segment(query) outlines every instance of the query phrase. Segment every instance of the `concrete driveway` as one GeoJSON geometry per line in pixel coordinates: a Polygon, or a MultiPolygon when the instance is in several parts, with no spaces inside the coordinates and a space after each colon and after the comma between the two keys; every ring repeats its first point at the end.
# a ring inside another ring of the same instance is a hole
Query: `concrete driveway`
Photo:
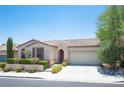
{"type": "Polygon", "coordinates": [[[62,71],[60,71],[60,72],[56,74],[52,74],[51,71],[51,69],[47,69],[47,70],[43,72],[31,73],[33,74],[27,73],[22,73],[8,72],[6,73],[0,72],[0,76],[10,76],[25,77],[33,77],[40,78],[48,80],[64,81],[82,82],[97,83],[115,83],[120,81],[124,81],[124,77],[123,76],[109,75],[105,75],[100,73],[99,71],[99,67],[97,66],[65,66],[67,67],[63,67],[62,71]]]}
{"type": "Polygon", "coordinates": [[[57,80],[66,81],[70,81],[83,82],[87,82],[102,83],[113,83],[121,81],[124,81],[124,77],[123,76],[113,75],[109,75],[101,74],[99,71],[99,67],[97,66],[68,66],[64,68],[63,69],[63,70],[57,74],[53,75],[52,78],[48,78],[50,79],[57,80]]]}

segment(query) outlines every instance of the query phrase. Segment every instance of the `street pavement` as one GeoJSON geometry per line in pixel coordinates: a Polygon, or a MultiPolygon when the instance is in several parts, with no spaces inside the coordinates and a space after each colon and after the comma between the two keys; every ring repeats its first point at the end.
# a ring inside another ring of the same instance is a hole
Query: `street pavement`
{"type": "Polygon", "coordinates": [[[124,87],[124,84],[114,84],[100,83],[92,83],[78,82],[74,82],[60,81],[50,81],[42,79],[37,79],[23,78],[11,78],[7,77],[7,78],[2,77],[1,79],[0,77],[0,87],[124,87]]]}

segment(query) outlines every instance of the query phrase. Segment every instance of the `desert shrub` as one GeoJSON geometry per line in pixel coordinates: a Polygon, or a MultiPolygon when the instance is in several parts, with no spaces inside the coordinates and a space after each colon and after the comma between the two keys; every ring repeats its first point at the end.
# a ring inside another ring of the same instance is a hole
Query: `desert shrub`
{"type": "Polygon", "coordinates": [[[62,65],[55,65],[57,66],[53,66],[52,69],[52,73],[57,73],[62,70],[62,65]]]}
{"type": "Polygon", "coordinates": [[[37,69],[36,68],[32,68],[28,70],[29,73],[33,73],[37,72],[37,69]]]}
{"type": "Polygon", "coordinates": [[[6,63],[0,63],[0,68],[4,69],[6,67],[6,63]]]}
{"type": "Polygon", "coordinates": [[[11,71],[11,69],[7,67],[6,66],[3,70],[3,72],[7,72],[11,71]]]}
{"type": "Polygon", "coordinates": [[[25,58],[31,58],[31,52],[27,49],[25,48],[23,51],[25,58]]]}
{"type": "Polygon", "coordinates": [[[16,63],[17,59],[15,58],[7,58],[7,62],[8,64],[12,64],[16,63]]]}
{"type": "Polygon", "coordinates": [[[19,63],[22,64],[33,64],[32,59],[23,58],[25,59],[20,59],[19,63]]]}
{"type": "Polygon", "coordinates": [[[68,64],[68,63],[65,59],[62,63],[63,66],[67,66],[68,64]]]}
{"type": "Polygon", "coordinates": [[[39,59],[40,58],[35,57],[33,58],[32,59],[32,63],[34,63],[34,64],[38,63],[39,59]]]}
{"type": "Polygon", "coordinates": [[[40,61],[37,63],[44,66],[44,70],[45,69],[49,67],[49,62],[45,60],[44,61],[40,61]]]}
{"type": "Polygon", "coordinates": [[[17,69],[16,67],[16,72],[22,72],[23,71],[23,67],[18,67],[17,69]]]}

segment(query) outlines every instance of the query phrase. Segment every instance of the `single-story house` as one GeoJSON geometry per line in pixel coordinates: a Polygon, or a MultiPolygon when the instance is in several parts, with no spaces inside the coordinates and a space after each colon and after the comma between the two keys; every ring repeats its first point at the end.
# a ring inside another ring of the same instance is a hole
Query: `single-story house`
{"type": "Polygon", "coordinates": [[[69,64],[74,65],[96,65],[100,64],[96,51],[97,48],[99,47],[100,43],[98,39],[94,38],[91,38],[87,39],[78,39],[64,40],[60,40],[46,41],[42,42],[38,40],[33,39],[29,41],[19,45],[18,47],[17,45],[18,53],[18,57],[20,58],[24,57],[24,53],[23,52],[25,48],[29,50],[31,54],[31,57],[36,57],[42,60],[49,60],[50,64],[58,63],[62,63],[62,61],[67,60],[69,64]]]}
{"type": "MultiPolygon", "coordinates": [[[[7,45],[3,44],[1,45],[0,46],[0,62],[5,62],[6,60],[7,54],[6,50],[6,46],[7,45]]],[[[16,45],[13,46],[14,53],[14,57],[17,58],[18,56],[18,49],[16,47],[18,46],[16,45]]]]}

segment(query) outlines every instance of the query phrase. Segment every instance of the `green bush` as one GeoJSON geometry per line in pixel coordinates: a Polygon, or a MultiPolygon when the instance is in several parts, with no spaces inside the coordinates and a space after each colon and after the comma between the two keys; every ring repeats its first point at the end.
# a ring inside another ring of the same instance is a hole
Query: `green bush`
{"type": "Polygon", "coordinates": [[[8,64],[12,64],[16,63],[16,58],[7,58],[7,62],[8,64]]]}
{"type": "Polygon", "coordinates": [[[49,67],[49,62],[44,60],[45,61],[40,61],[37,63],[44,66],[44,70],[45,69],[49,67]]]}
{"type": "Polygon", "coordinates": [[[28,71],[29,73],[33,73],[37,72],[37,69],[35,68],[30,69],[28,71]]]}
{"type": "Polygon", "coordinates": [[[4,69],[6,67],[6,63],[0,63],[0,68],[4,69]]]}
{"type": "Polygon", "coordinates": [[[120,55],[120,51],[117,45],[111,42],[104,42],[106,43],[102,43],[100,47],[99,47],[97,51],[98,53],[98,57],[102,63],[113,64],[115,64],[118,59],[119,61],[120,55]]]}
{"type": "Polygon", "coordinates": [[[16,67],[16,72],[22,72],[23,71],[23,67],[18,67],[17,69],[16,67]]]}
{"type": "Polygon", "coordinates": [[[11,71],[11,69],[7,67],[6,66],[3,70],[3,72],[7,72],[11,71]]]}
{"type": "Polygon", "coordinates": [[[67,61],[63,61],[62,64],[63,66],[67,66],[68,64],[68,62],[67,61]]]}
{"type": "Polygon", "coordinates": [[[62,65],[55,65],[57,66],[53,66],[52,69],[52,73],[57,73],[62,70],[62,65]]]}
{"type": "Polygon", "coordinates": [[[20,59],[19,63],[22,64],[33,64],[32,59],[27,59],[23,58],[25,59],[20,59]]]}

